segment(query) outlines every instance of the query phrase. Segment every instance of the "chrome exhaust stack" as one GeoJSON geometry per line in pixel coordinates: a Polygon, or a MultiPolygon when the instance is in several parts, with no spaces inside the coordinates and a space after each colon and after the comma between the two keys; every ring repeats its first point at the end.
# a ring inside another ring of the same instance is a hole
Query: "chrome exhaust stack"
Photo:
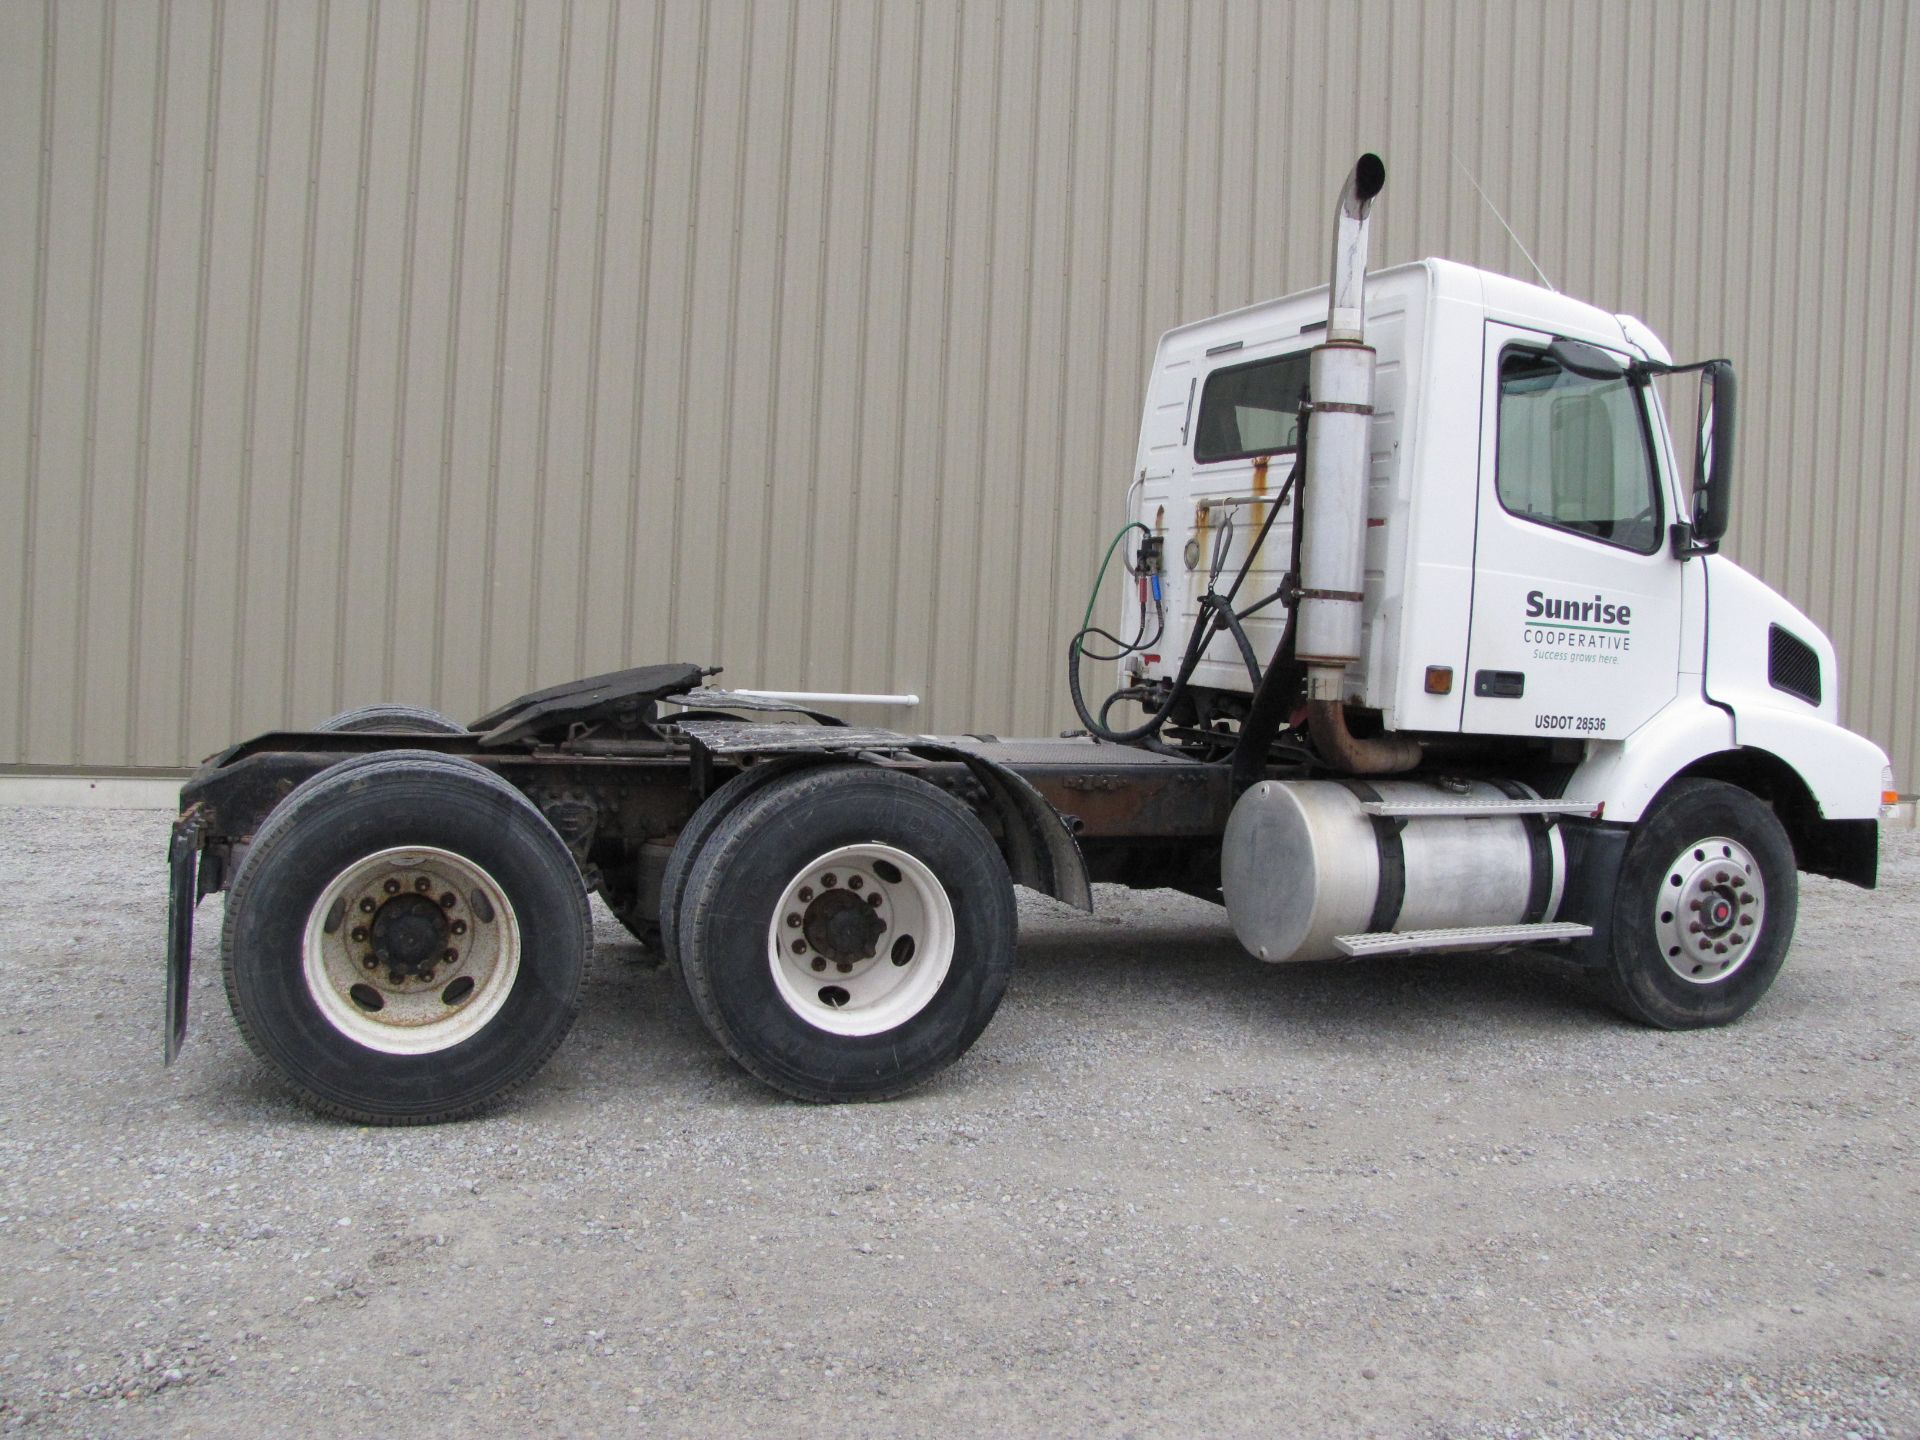
{"type": "Polygon", "coordinates": [[[1385,169],[1379,157],[1369,152],[1362,155],[1350,172],[1340,194],[1334,226],[1328,342],[1364,343],[1364,304],[1363,291],[1368,255],[1368,224],[1372,202],[1384,187],[1385,169]]]}
{"type": "Polygon", "coordinates": [[[1368,223],[1372,202],[1385,185],[1384,163],[1369,152],[1359,158],[1342,187],[1334,227],[1327,338],[1310,355],[1310,429],[1303,500],[1304,520],[1296,658],[1306,666],[1310,730],[1323,759],[1351,773],[1391,773],[1413,768],[1421,756],[1416,742],[1402,738],[1357,739],[1348,732],[1344,712],[1344,673],[1360,659],[1375,351],[1365,343],[1364,287],[1368,252],[1368,223]]]}

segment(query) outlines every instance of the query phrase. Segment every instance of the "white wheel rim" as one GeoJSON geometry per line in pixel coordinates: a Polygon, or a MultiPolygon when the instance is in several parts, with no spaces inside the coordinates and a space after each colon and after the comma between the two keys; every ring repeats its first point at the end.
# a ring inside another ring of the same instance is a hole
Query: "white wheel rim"
{"type": "Polygon", "coordinates": [[[1654,902],[1655,935],[1663,958],[1675,977],[1694,985],[1709,985],[1725,980],[1739,970],[1753,952],[1764,928],[1767,896],[1763,873],[1749,850],[1737,841],[1716,835],[1690,844],[1670,863],[1654,902]]]}
{"type": "Polygon", "coordinates": [[[770,920],[767,945],[770,969],[779,994],[793,1012],[816,1029],[843,1036],[875,1035],[897,1028],[926,1009],[952,970],[956,926],[948,894],[930,869],[911,854],[883,843],[845,845],[816,858],[789,881],[770,920]]]}
{"type": "Polygon", "coordinates": [[[516,914],[501,888],[483,868],[458,854],[432,847],[395,847],[368,856],[334,876],[311,910],[303,939],[303,973],[309,995],[328,1024],[355,1043],[383,1053],[409,1055],[443,1051],[472,1037],[499,1013],[514,985],[521,961],[521,939],[516,914]]]}

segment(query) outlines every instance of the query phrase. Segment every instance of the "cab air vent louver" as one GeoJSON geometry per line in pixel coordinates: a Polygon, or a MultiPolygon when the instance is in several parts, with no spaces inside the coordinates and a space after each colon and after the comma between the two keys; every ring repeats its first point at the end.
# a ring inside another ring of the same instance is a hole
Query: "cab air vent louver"
{"type": "Polygon", "coordinates": [[[1770,627],[1769,642],[1769,681],[1772,686],[1816,706],[1821,703],[1822,693],[1820,666],[1817,654],[1808,644],[1776,624],[1770,627]]]}

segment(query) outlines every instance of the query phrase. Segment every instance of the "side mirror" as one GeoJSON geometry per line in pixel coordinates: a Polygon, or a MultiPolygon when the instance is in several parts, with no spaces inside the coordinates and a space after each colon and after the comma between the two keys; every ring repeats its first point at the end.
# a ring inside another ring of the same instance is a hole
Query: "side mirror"
{"type": "Polygon", "coordinates": [[[1725,535],[1729,522],[1735,434],[1737,386],[1731,363],[1718,359],[1707,363],[1701,370],[1691,527],[1693,541],[1705,545],[1716,545],[1725,535]]]}

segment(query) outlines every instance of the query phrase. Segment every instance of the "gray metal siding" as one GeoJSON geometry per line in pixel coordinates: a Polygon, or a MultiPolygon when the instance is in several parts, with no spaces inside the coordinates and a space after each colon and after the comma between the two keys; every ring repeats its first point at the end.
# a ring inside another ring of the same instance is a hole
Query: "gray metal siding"
{"type": "Polygon", "coordinates": [[[711,3],[50,0],[0,8],[0,553],[0,765],[176,767],[239,735],[390,697],[469,715],[528,687],[653,658],[723,661],[733,683],[923,693],[914,727],[1042,734],[1067,722],[1062,655],[1127,482],[1146,360],[1165,327],[1323,280],[1330,196],[1359,148],[1388,158],[1375,263],[1435,254],[1531,275],[1453,156],[1470,168],[1559,288],[1648,319],[1680,355],[1730,354],[1743,376],[1742,492],[1731,552],[1826,625],[1844,657],[1844,717],[1891,749],[1908,785],[1920,763],[1915,394],[1920,186],[1920,15],[1910,3],[1802,4],[711,3]]]}

